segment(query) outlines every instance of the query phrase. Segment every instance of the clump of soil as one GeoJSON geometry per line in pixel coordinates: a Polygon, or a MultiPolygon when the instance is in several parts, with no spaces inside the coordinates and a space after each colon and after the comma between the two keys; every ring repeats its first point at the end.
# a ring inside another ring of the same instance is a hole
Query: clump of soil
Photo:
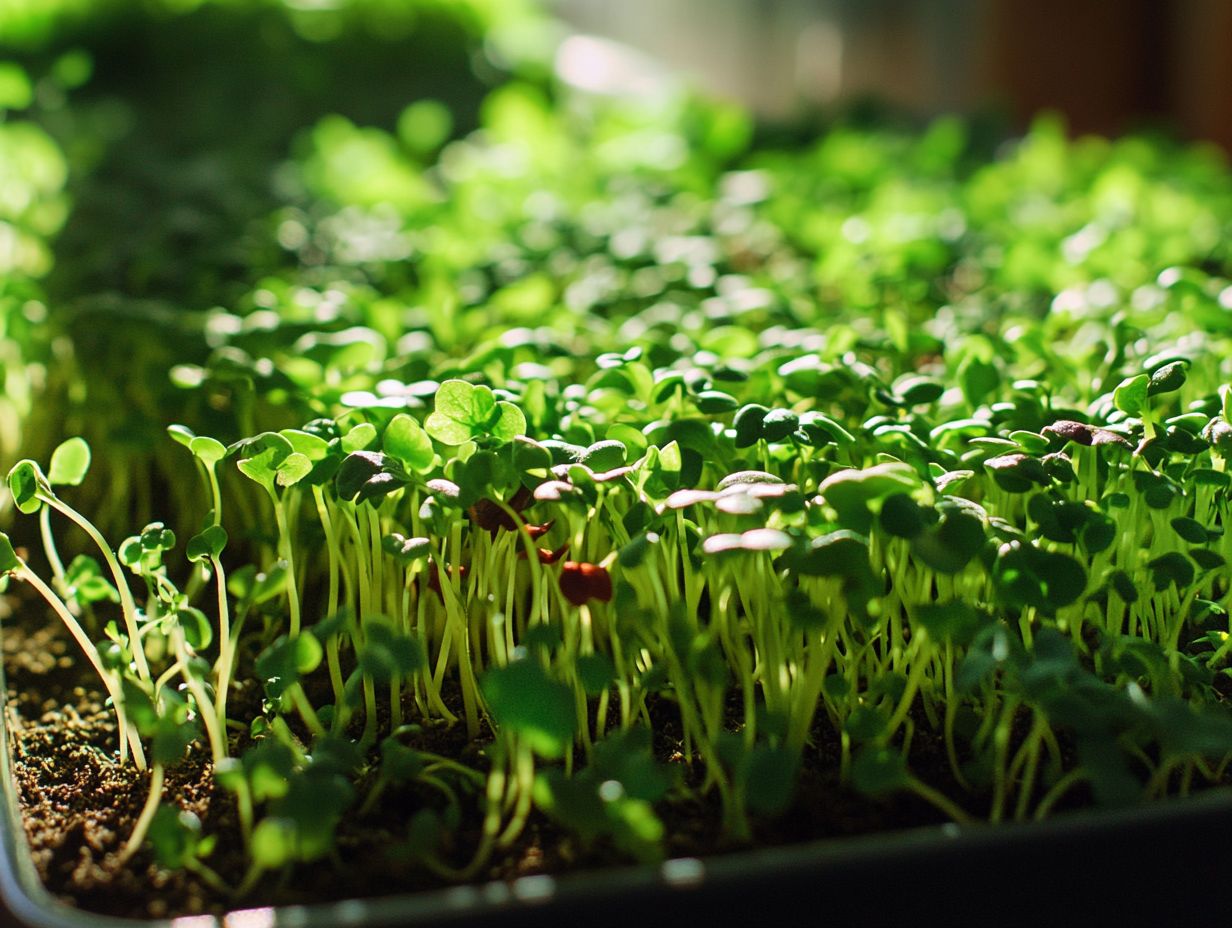
{"type": "MultiPolygon", "coordinates": [[[[409,892],[443,886],[442,881],[396,851],[412,815],[431,798],[412,789],[386,788],[377,807],[364,816],[349,813],[339,827],[333,856],[266,879],[243,901],[222,897],[190,872],[161,869],[144,849],[122,864],[119,856],[147,797],[149,776],[118,762],[114,717],[102,698],[90,667],[56,624],[47,624],[43,611],[31,606],[3,619],[2,644],[7,687],[5,714],[25,832],[37,871],[52,894],[81,909],[118,916],[161,917],[223,911],[236,906],[299,904],[409,892]]],[[[837,738],[820,728],[791,808],[779,819],[755,824],[757,845],[796,842],[942,821],[935,809],[909,795],[875,803],[840,786],[837,775],[837,738]]],[[[231,795],[213,784],[208,750],[197,742],[178,766],[168,770],[163,797],[196,814],[219,843],[207,862],[230,885],[237,885],[246,869],[231,795]]],[[[516,845],[494,860],[481,879],[508,880],[534,874],[587,870],[627,862],[606,846],[586,848],[543,816],[534,814],[516,845]]],[[[669,834],[667,851],[672,856],[699,856],[738,849],[723,839],[718,804],[704,800],[663,802],[660,810],[669,834]]],[[[461,727],[425,725],[420,748],[482,765],[482,743],[468,741],[461,727]]],[[[657,753],[664,762],[682,763],[670,701],[656,704],[657,753]]],[[[473,818],[463,823],[453,852],[461,864],[478,838],[481,822],[476,801],[473,818]]],[[[945,785],[944,760],[938,752],[937,783],[945,785]]],[[[235,706],[243,706],[245,689],[236,690],[235,706]]]]}

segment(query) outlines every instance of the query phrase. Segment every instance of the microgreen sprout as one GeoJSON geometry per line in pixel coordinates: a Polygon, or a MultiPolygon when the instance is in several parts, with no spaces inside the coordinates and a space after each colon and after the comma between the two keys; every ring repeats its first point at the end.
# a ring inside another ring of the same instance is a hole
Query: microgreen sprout
{"type": "MultiPolygon", "coordinates": [[[[331,116],[309,130],[272,187],[288,190],[253,278],[202,283],[212,305],[139,354],[131,441],[73,439],[12,467],[7,483],[18,512],[35,516],[45,558],[29,559],[0,534],[0,571],[37,591],[95,670],[115,714],[120,762],[148,772],[146,799],[120,857],[141,853],[244,900],[301,865],[340,855],[338,829],[401,809],[390,857],[448,881],[476,879],[527,835],[555,828],[578,844],[652,863],[679,849],[667,826],[681,810],[713,810],[719,843],[746,843],[823,788],[876,809],[897,794],[955,823],[1037,820],[1084,798],[1112,806],[1227,782],[1232,766],[1230,575],[1232,388],[1226,381],[1232,254],[1225,245],[1232,179],[1197,154],[1134,143],[1070,143],[1047,121],[993,155],[946,119],[920,137],[839,125],[801,152],[755,149],[742,119],[686,95],[653,111],[559,92],[561,103],[516,83],[489,97],[480,132],[442,147],[445,124],[417,102],[392,133],[331,116]],[[218,833],[166,794],[168,770],[197,751],[236,811],[218,833]],[[230,839],[245,861],[233,874],[214,852],[230,839]]],[[[84,356],[78,396],[117,396],[84,356]]],[[[88,429],[121,434],[111,410],[88,429]]]]}

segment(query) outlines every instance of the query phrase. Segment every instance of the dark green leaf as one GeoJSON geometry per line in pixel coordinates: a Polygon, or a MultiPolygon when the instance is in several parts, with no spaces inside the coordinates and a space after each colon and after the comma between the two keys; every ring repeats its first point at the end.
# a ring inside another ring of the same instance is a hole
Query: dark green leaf
{"type": "Polygon", "coordinates": [[[980,613],[969,603],[959,600],[950,600],[945,602],[921,604],[915,608],[915,617],[928,632],[932,639],[939,642],[950,641],[959,646],[966,646],[972,641],[981,627],[989,621],[988,617],[980,613]]]}
{"type": "Polygon", "coordinates": [[[578,722],[571,689],[551,679],[538,663],[529,659],[515,661],[504,667],[488,670],[481,678],[481,688],[495,722],[499,728],[526,738],[538,754],[550,758],[561,757],[571,743],[578,722]]]}
{"type": "Polygon", "coordinates": [[[218,557],[227,544],[228,537],[226,532],[221,525],[211,525],[203,531],[189,540],[186,547],[186,556],[193,561],[202,561],[218,557]]]}
{"type": "Polygon", "coordinates": [[[851,770],[852,784],[860,791],[872,796],[881,796],[906,787],[909,781],[907,768],[899,751],[890,748],[878,747],[868,747],[861,751],[852,761],[851,770]]]}
{"type": "Polygon", "coordinates": [[[1173,529],[1181,538],[1190,543],[1199,545],[1206,544],[1208,540],[1208,532],[1202,524],[1191,518],[1185,517],[1176,517],[1171,520],[1171,525],[1173,529]]]}
{"type": "Polygon", "coordinates": [[[1168,552],[1148,562],[1156,589],[1163,589],[1173,584],[1180,590],[1184,590],[1192,584],[1195,576],[1193,562],[1178,552],[1168,552]]]}
{"type": "Polygon", "coordinates": [[[1188,361],[1178,360],[1164,365],[1154,371],[1149,378],[1148,395],[1152,396],[1176,391],[1186,382],[1188,361]]]}
{"type": "Polygon", "coordinates": [[[952,574],[962,570],[983,547],[987,539],[985,529],[979,518],[967,512],[952,510],[938,524],[915,537],[912,542],[912,551],[920,560],[939,573],[952,574]]]}
{"type": "Polygon", "coordinates": [[[748,404],[740,409],[734,418],[733,425],[735,432],[735,447],[742,448],[753,446],[762,436],[763,422],[768,411],[766,407],[756,404],[748,404]]]}

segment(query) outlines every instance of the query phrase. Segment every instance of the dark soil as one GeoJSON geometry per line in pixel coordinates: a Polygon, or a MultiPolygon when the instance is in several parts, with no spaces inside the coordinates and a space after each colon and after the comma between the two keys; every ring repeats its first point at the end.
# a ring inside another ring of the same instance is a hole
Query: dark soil
{"type": "MultiPolygon", "coordinates": [[[[53,895],[86,910],[120,916],[159,917],[227,910],[236,902],[219,896],[189,872],[162,870],[144,849],[123,865],[118,858],[146,798],[147,776],[116,762],[117,741],[111,711],[104,707],[92,672],[71,641],[33,605],[4,617],[2,642],[7,689],[6,718],[25,829],[37,871],[53,895]]],[[[395,852],[411,817],[431,797],[391,786],[371,813],[345,817],[337,832],[337,852],[332,857],[265,880],[242,903],[246,906],[316,902],[410,892],[443,885],[440,880],[395,852]]],[[[838,784],[838,738],[825,724],[817,729],[792,807],[777,820],[754,823],[755,844],[772,845],[942,822],[937,810],[910,795],[874,802],[838,784]]],[[[218,834],[219,842],[208,862],[229,885],[238,883],[245,868],[230,794],[213,786],[207,749],[195,743],[186,760],[168,772],[163,797],[200,816],[206,834],[218,834]]],[[[627,861],[605,846],[585,848],[547,819],[535,813],[514,849],[496,858],[480,879],[505,880],[533,874],[587,870],[627,861]]],[[[718,802],[692,800],[664,802],[659,810],[667,827],[669,856],[698,856],[740,849],[722,838],[718,802]]],[[[483,743],[469,742],[461,727],[426,726],[415,747],[483,765],[483,743]]],[[[931,744],[917,732],[912,768],[936,787],[957,795],[940,743],[931,744]]],[[[664,699],[652,708],[658,739],[655,750],[665,762],[684,763],[672,731],[679,731],[672,704],[664,699]]],[[[474,802],[474,820],[464,822],[451,855],[462,864],[479,833],[478,802],[474,802]]],[[[232,703],[239,710],[246,695],[241,688],[232,703]]]]}

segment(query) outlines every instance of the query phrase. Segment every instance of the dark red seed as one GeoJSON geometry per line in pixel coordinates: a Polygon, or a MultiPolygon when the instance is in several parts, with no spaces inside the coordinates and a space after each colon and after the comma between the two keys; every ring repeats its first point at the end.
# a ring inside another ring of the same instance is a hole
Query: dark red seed
{"type": "Polygon", "coordinates": [[[566,542],[554,550],[539,549],[539,553],[540,561],[545,564],[553,564],[560,560],[568,549],[570,543],[566,542]]]}
{"type": "MultiPolygon", "coordinates": [[[[554,551],[544,548],[537,549],[540,563],[545,564],[553,564],[560,560],[568,548],[568,542],[566,542],[554,551]]],[[[525,550],[521,550],[518,554],[519,559],[526,559],[526,554],[525,550]]]]}
{"type": "Polygon", "coordinates": [[[567,561],[563,564],[560,579],[561,591],[567,600],[575,605],[581,605],[591,599],[607,602],[612,599],[613,591],[611,577],[606,568],[596,564],[581,562],[567,561]]]}
{"type": "Polygon", "coordinates": [[[539,525],[525,524],[525,529],[532,540],[536,540],[546,534],[551,528],[554,523],[554,520],[539,525]]]}

